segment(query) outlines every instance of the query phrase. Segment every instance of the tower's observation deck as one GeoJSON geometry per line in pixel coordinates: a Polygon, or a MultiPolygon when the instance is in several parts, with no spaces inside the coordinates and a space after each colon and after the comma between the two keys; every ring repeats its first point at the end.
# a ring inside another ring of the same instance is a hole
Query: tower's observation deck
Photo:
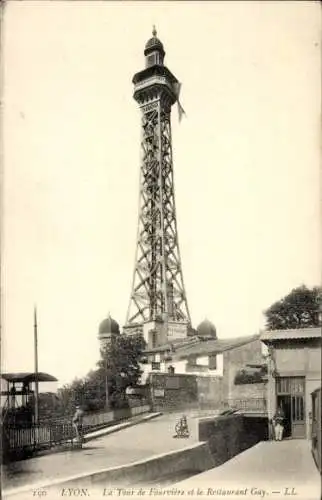
{"type": "Polygon", "coordinates": [[[178,239],[174,192],[171,126],[171,107],[178,99],[180,85],[177,79],[164,64],[165,51],[161,42],[157,37],[154,29],[153,36],[147,43],[144,51],[146,67],[133,76],[134,96],[141,110],[141,154],[139,215],[136,254],[132,288],[124,331],[129,333],[142,332],[151,347],[156,347],[172,339],[187,337],[190,324],[190,318],[184,285],[178,239]]]}

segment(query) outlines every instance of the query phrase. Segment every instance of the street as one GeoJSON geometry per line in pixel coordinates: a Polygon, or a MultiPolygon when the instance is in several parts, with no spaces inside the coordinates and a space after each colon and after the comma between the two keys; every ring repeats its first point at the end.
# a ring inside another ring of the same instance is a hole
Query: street
{"type": "Polygon", "coordinates": [[[188,423],[190,430],[190,437],[185,439],[173,439],[175,423],[181,414],[167,414],[150,421],[130,427],[103,437],[98,438],[83,445],[83,449],[45,455],[14,463],[4,468],[2,486],[6,491],[23,486],[37,484],[49,484],[51,481],[122,465],[149,458],[155,455],[180,449],[197,442],[196,422],[195,418],[188,418],[188,423]]]}

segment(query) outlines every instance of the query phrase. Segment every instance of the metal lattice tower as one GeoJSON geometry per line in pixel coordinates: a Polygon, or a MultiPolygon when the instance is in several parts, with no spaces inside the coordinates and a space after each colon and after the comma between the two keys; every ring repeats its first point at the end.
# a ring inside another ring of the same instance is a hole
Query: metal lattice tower
{"type": "Polygon", "coordinates": [[[172,105],[178,101],[180,84],[176,78],[163,63],[165,54],[163,46],[153,29],[153,36],[145,45],[146,68],[133,76],[134,98],[139,105],[141,112],[141,153],[139,218],[135,264],[131,296],[125,325],[137,324],[162,319],[190,324],[190,317],[184,285],[178,240],[174,190],[171,127],[170,115],[172,105]]]}

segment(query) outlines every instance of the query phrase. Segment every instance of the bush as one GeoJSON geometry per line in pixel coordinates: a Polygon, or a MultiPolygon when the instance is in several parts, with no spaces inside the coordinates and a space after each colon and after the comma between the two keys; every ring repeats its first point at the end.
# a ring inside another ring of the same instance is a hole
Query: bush
{"type": "Polygon", "coordinates": [[[264,382],[263,377],[264,374],[262,370],[252,373],[248,372],[245,370],[241,370],[235,375],[234,384],[238,385],[260,383],[264,382]]]}

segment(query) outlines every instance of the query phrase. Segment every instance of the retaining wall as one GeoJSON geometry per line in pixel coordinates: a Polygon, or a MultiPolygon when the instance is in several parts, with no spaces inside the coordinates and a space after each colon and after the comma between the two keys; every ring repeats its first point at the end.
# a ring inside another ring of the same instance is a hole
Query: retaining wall
{"type": "MultiPolygon", "coordinates": [[[[177,473],[180,474],[185,471],[189,471],[189,475],[197,474],[213,467],[214,463],[207,443],[198,443],[188,447],[168,453],[160,454],[145,460],[92,473],[72,477],[68,479],[49,484],[42,487],[49,491],[56,491],[65,488],[105,488],[131,486],[139,485],[148,486],[155,481],[164,477],[172,476],[177,473]]],[[[27,489],[23,493],[28,494],[27,489]]]]}
{"type": "Polygon", "coordinates": [[[199,440],[208,443],[209,449],[213,459],[215,467],[220,465],[243,451],[253,446],[260,441],[268,439],[267,432],[267,418],[257,417],[248,417],[241,415],[232,415],[228,416],[204,418],[199,420],[199,440]]]}

